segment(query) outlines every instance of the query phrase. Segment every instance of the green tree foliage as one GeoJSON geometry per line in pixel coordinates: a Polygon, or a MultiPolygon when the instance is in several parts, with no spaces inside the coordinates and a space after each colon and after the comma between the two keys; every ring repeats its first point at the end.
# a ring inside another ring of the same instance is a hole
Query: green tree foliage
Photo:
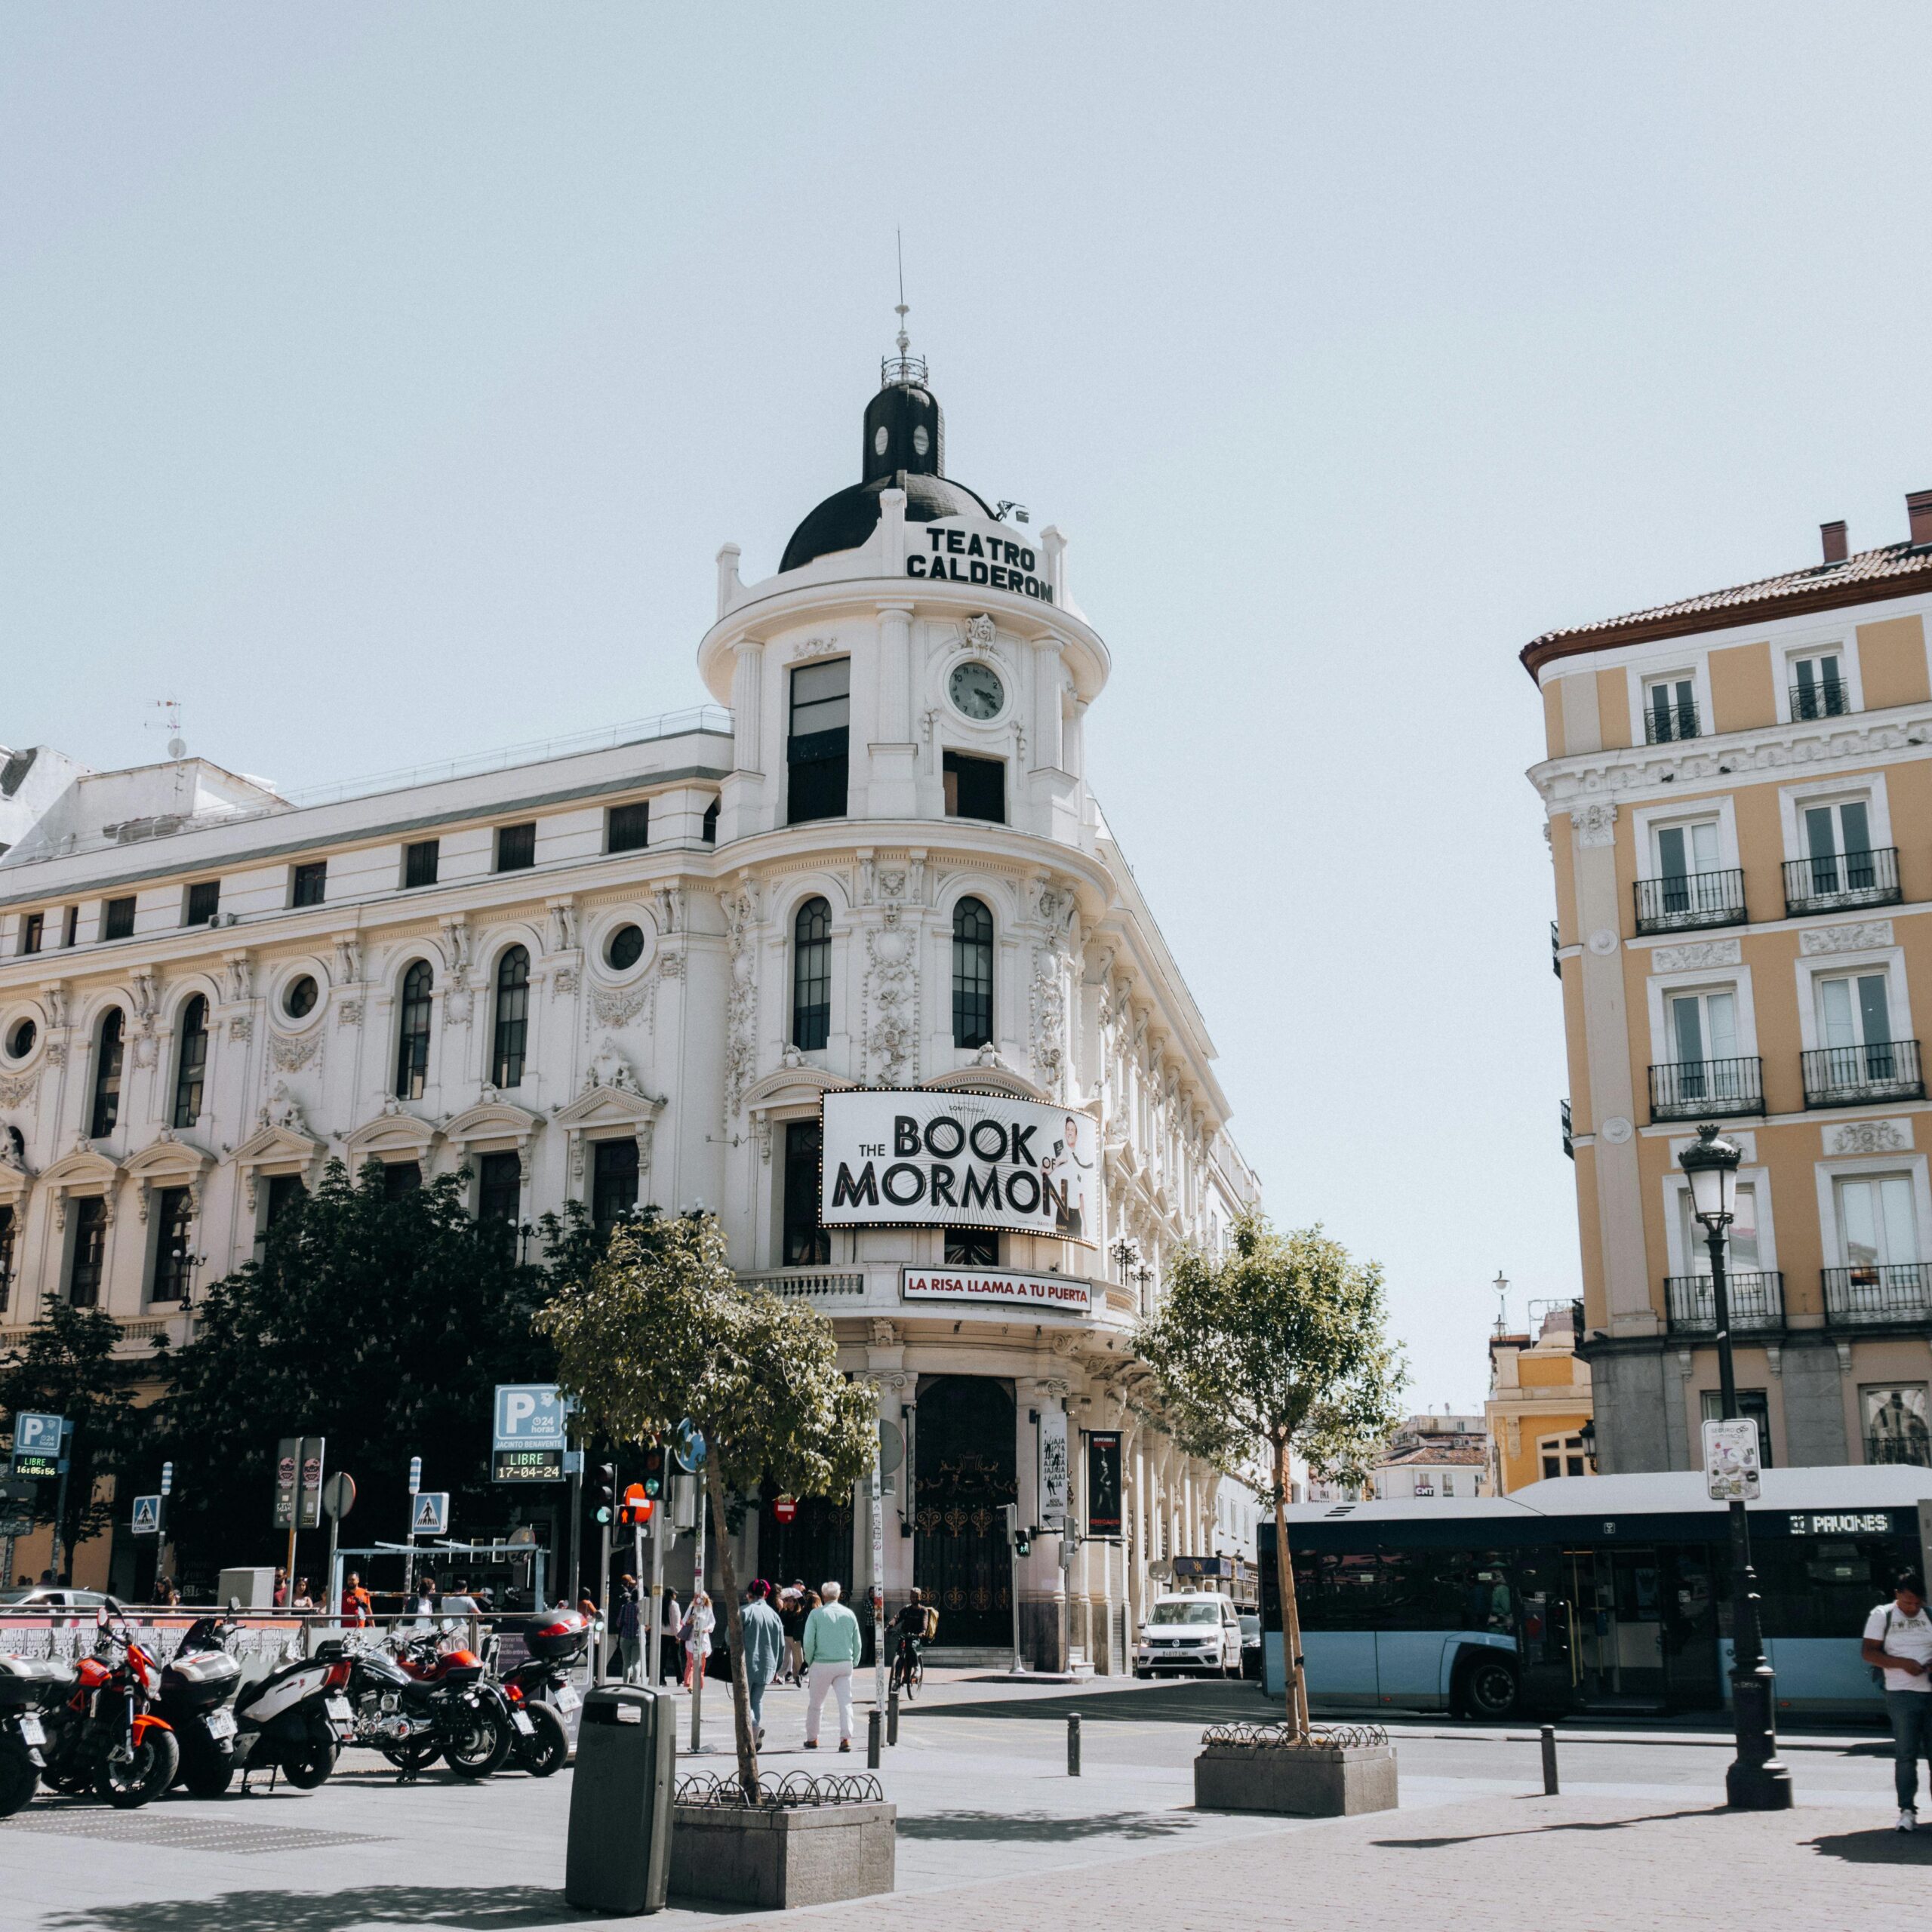
{"type": "MultiPolygon", "coordinates": [[[[57,1567],[66,1567],[75,1544],[104,1531],[115,1515],[115,1500],[94,1494],[100,1478],[122,1476],[134,1458],[147,1419],[135,1404],[131,1391],[142,1371],[140,1363],[114,1354],[121,1336],[119,1324],[102,1311],[51,1301],[29,1330],[24,1343],[0,1358],[0,1414],[60,1414],[74,1424],[65,1520],[58,1525],[57,1567]]],[[[37,1523],[54,1522],[60,1485],[51,1478],[40,1483],[31,1513],[37,1523]]]]}
{"type": "MultiPolygon", "coordinates": [[[[765,1481],[797,1495],[832,1495],[847,1491],[869,1466],[877,1445],[874,1393],[840,1373],[832,1327],[815,1308],[740,1285],[730,1266],[726,1240],[714,1217],[692,1215],[664,1221],[648,1215],[621,1226],[584,1274],[560,1282],[536,1324],[555,1343],[559,1383],[577,1398],[586,1428],[614,1442],[643,1444],[690,1419],[707,1439],[705,1475],[734,1658],[744,1656],[740,1604],[728,1533],[731,1499],[756,1494],[765,1481]]],[[[734,1672],[734,1704],[740,1780],[755,1798],[758,1780],[745,1675],[734,1672]]]]}
{"type": "MultiPolygon", "coordinates": [[[[531,1326],[547,1290],[544,1269],[520,1260],[515,1230],[475,1222],[463,1207],[462,1177],[450,1174],[392,1199],[373,1161],[352,1180],[340,1161],[330,1161],[315,1195],[269,1231],[261,1256],[211,1286],[199,1300],[194,1339],[165,1359],[171,1384],[162,1405],[165,1448],[177,1465],[169,1531],[198,1571],[280,1556],[281,1535],[271,1527],[278,1440],[298,1434],[326,1435],[330,1467],[352,1474],[358,1486],[353,1541],[399,1540],[407,1531],[408,1463],[423,1456],[426,1487],[450,1491],[457,1531],[491,1520],[503,1506],[489,1479],[491,1404],[496,1382],[548,1380],[552,1351],[531,1326]]],[[[569,1223],[549,1223],[550,1247],[589,1252],[580,1213],[569,1223]]]]}
{"type": "Polygon", "coordinates": [[[1318,1226],[1281,1234],[1257,1208],[1237,1220],[1225,1255],[1186,1247],[1174,1259],[1159,1308],[1140,1325],[1136,1345],[1158,1392],[1158,1420],[1186,1450],[1231,1472],[1259,1460],[1269,1473],[1262,1487],[1275,1511],[1278,1587],[1283,1607],[1287,1720],[1305,1735],[1309,1717],[1286,1518],[1291,1451],[1299,1451],[1317,1472],[1336,1479],[1361,1480],[1396,1421],[1406,1369],[1388,1334],[1381,1266],[1358,1262],[1318,1226]]]}

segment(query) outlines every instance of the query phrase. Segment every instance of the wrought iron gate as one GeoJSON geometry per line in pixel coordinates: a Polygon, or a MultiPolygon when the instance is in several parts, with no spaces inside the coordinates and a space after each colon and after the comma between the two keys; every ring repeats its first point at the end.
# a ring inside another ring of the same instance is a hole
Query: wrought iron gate
{"type": "Polygon", "coordinates": [[[940,1612],[937,1643],[943,1646],[1004,1647],[1012,1637],[1012,1565],[1001,1506],[1017,1500],[1014,1398],[1009,1383],[988,1377],[943,1377],[922,1384],[917,1399],[915,1580],[940,1612]]]}

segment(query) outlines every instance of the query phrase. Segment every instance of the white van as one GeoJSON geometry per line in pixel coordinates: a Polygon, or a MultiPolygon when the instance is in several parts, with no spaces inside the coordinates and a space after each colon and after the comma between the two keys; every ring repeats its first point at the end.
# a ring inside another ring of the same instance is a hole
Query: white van
{"type": "Polygon", "coordinates": [[[1197,1672],[1234,1678],[1241,1675],[1242,1638],[1238,1612],[1231,1598],[1204,1592],[1166,1595],[1156,1598],[1139,1632],[1135,1661],[1135,1676],[1144,1678],[1164,1673],[1197,1672]]]}

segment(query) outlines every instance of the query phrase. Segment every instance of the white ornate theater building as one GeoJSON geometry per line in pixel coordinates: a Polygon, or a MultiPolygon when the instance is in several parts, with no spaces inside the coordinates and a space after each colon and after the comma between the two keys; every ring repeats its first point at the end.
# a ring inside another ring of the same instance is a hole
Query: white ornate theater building
{"type": "MultiPolygon", "coordinates": [[[[46,747],[0,755],[0,1345],[56,1297],[108,1309],[134,1347],[192,1328],[195,1290],[238,1264],[331,1156],[384,1163],[398,1187],[463,1168],[477,1214],[525,1221],[576,1197],[605,1222],[635,1202],[716,1209],[744,1276],[820,1306],[911,1449],[887,1483],[888,1599],[916,1581],[938,1592],[950,1645],[1003,1647],[1017,1596],[1029,1656],[1054,1662],[1063,1613],[1058,1537],[1011,1559],[1000,1506],[1041,1521],[1041,1467],[1063,1469],[1081,1540],[1070,1568],[1072,1644],[1116,1670],[1152,1564],[1214,1549],[1216,1480],[1134,1417],[1131,1326],[1177,1243],[1215,1244],[1257,1184],[1230,1140],[1208,1032],[1089,787],[1084,722],[1110,675],[1109,651],[1070,595],[1064,539],[1003,517],[945,472],[941,411],[903,346],[865,414],[863,480],[821,503],[792,534],[777,574],[747,584],[734,545],[718,555],[716,621],[698,645],[698,671],[719,707],[301,798],[194,757],[97,773],[46,747]],[[821,1196],[822,1103],[858,1088],[888,1137],[868,1186],[856,1143],[829,1149],[821,1196]],[[910,1109],[919,1123],[917,1158],[893,1161],[893,1123],[910,1109]]],[[[783,1527],[767,1500],[748,1521],[740,1571],[871,1582],[870,1531],[849,1505],[807,1504],[783,1527]]]]}

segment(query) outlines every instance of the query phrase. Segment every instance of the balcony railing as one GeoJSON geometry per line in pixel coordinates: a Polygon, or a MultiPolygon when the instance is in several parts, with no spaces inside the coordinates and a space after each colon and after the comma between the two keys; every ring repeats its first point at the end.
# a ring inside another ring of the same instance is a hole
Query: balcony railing
{"type": "Polygon", "coordinates": [[[1901,1264],[1863,1264],[1822,1271],[1828,1323],[1840,1325],[1932,1320],[1932,1266],[1917,1263],[1901,1264]]]}
{"type": "Polygon", "coordinates": [[[1842,682],[1835,678],[1811,685],[1795,685],[1789,688],[1790,715],[1793,721],[1814,721],[1844,715],[1850,708],[1847,688],[1842,682]]]}
{"type": "Polygon", "coordinates": [[[1746,915],[1742,869],[1728,869],[1635,881],[1634,884],[1637,930],[1640,934],[1716,927],[1746,921],[1746,915]]]}
{"type": "Polygon", "coordinates": [[[1553,974],[1561,980],[1561,943],[1557,921],[1552,920],[1550,923],[1551,963],[1553,974]]]}
{"type": "Polygon", "coordinates": [[[1865,1461],[1867,1465],[1895,1465],[1932,1466],[1932,1443],[1922,1439],[1904,1438],[1897,1436],[1867,1435],[1865,1439],[1865,1461]]]}
{"type": "Polygon", "coordinates": [[[1762,1114],[1761,1059],[1754,1057],[1651,1065],[1650,1070],[1651,1109],[1654,1121],[1694,1120],[1762,1114]]]}
{"type": "Polygon", "coordinates": [[[863,1296],[866,1281],[863,1272],[819,1269],[798,1269],[740,1274],[737,1279],[743,1286],[763,1288],[783,1297],[824,1300],[863,1296]]]}
{"type": "MultiPolygon", "coordinates": [[[[1728,1315],[1733,1333],[1762,1332],[1781,1329],[1784,1321],[1781,1272],[1776,1271],[1727,1271],[1726,1278],[1728,1315]]],[[[1674,1334],[1710,1334],[1716,1329],[1712,1279],[1706,1275],[1666,1278],[1665,1284],[1669,1328],[1674,1334]]]]}
{"type": "Polygon", "coordinates": [[[1566,1099],[1561,1103],[1561,1134],[1562,1151],[1569,1158],[1574,1159],[1574,1128],[1571,1102],[1566,1099]]]}
{"type": "Polygon", "coordinates": [[[1814,1050],[1802,1054],[1805,1104],[1809,1107],[1854,1105],[1879,1101],[1922,1099],[1924,1093],[1918,1042],[1912,1039],[1814,1050]]]}
{"type": "Polygon", "coordinates": [[[1695,700],[1683,700],[1663,705],[1647,702],[1644,708],[1645,742],[1651,745],[1697,738],[1700,735],[1698,710],[1695,700]]]}
{"type": "Polygon", "coordinates": [[[1787,915],[1897,903],[1902,900],[1896,848],[1881,848],[1872,851],[1810,857],[1786,863],[1783,869],[1787,915]]]}

